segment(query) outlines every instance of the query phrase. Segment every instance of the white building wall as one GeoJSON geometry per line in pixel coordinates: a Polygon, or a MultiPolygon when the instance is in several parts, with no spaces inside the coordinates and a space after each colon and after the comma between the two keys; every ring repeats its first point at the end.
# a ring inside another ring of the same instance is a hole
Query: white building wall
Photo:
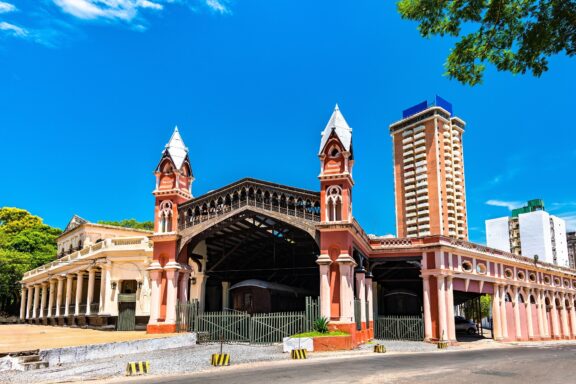
{"type": "Polygon", "coordinates": [[[569,262],[567,240],[566,229],[566,225],[564,220],[555,216],[551,215],[550,218],[553,228],[553,232],[555,243],[557,263],[560,267],[561,266],[569,267],[569,262]]]}
{"type": "Polygon", "coordinates": [[[500,218],[492,219],[485,221],[486,230],[487,246],[498,249],[504,251],[509,252],[511,251],[510,246],[509,219],[508,217],[504,217],[500,218]]]}
{"type": "Polygon", "coordinates": [[[540,261],[554,263],[552,247],[552,240],[550,226],[550,215],[544,211],[535,211],[518,215],[519,223],[521,248],[523,256],[532,258],[537,254],[540,261]]]}

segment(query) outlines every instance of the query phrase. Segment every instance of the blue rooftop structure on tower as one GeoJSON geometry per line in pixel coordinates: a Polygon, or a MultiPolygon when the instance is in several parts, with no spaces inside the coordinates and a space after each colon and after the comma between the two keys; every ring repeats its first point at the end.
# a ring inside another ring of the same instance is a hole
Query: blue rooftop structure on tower
{"type": "Polygon", "coordinates": [[[427,109],[428,108],[433,106],[437,106],[443,108],[451,114],[453,113],[453,108],[452,104],[440,96],[436,95],[433,102],[424,101],[402,111],[402,119],[409,117],[427,109]]]}

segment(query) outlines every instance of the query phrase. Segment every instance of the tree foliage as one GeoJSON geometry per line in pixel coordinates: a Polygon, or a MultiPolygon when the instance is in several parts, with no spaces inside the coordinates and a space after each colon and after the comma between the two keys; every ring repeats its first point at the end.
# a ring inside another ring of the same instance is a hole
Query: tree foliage
{"type": "Polygon", "coordinates": [[[422,36],[429,37],[434,35],[460,37],[448,57],[446,64],[447,75],[465,84],[474,85],[481,82],[486,62],[491,63],[499,70],[511,72],[515,74],[529,72],[538,77],[548,69],[548,57],[564,52],[568,56],[576,55],[576,0],[400,0],[397,4],[398,10],[403,18],[419,22],[419,30],[422,36]]]}
{"type": "Polygon", "coordinates": [[[61,232],[61,230],[49,226],[43,223],[40,217],[32,215],[26,210],[16,208],[4,207],[0,209],[0,311],[13,313],[17,311],[20,299],[20,288],[19,283],[24,272],[54,260],[57,252],[56,239],[61,232]]]}
{"type": "Polygon", "coordinates": [[[98,221],[98,224],[110,225],[129,228],[147,230],[154,230],[154,223],[151,221],[140,222],[132,218],[133,219],[126,219],[119,221],[98,221]]]}

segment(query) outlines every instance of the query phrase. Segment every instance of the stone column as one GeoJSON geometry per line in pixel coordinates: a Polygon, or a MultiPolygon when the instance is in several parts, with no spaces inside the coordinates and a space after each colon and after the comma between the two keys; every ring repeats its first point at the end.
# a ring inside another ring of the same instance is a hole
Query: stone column
{"type": "Polygon", "coordinates": [[[368,303],[367,307],[368,307],[367,319],[370,323],[374,321],[374,312],[372,286],[373,282],[372,281],[372,276],[371,272],[368,272],[365,279],[366,293],[366,299],[368,303]]]}
{"type": "Polygon", "coordinates": [[[55,287],[55,282],[52,278],[49,282],[49,287],[48,306],[48,317],[50,318],[54,316],[54,314],[52,310],[54,306],[55,292],[54,293],[55,287]]]}
{"type": "Polygon", "coordinates": [[[35,284],[34,287],[34,294],[33,303],[32,318],[34,319],[38,319],[39,317],[38,309],[39,305],[40,293],[40,284],[35,284]]]}
{"type": "Polygon", "coordinates": [[[94,297],[94,293],[95,277],[96,271],[93,267],[88,270],[88,285],[87,290],[86,311],[86,316],[92,315],[91,314],[91,305],[93,301],[94,297]]]}
{"type": "Polygon", "coordinates": [[[335,262],[339,262],[340,280],[340,322],[345,323],[354,323],[354,300],[352,284],[352,279],[353,269],[356,264],[353,258],[347,253],[341,253],[335,262]]]}
{"type": "Polygon", "coordinates": [[[569,313],[571,329],[571,335],[572,337],[576,337],[576,309],[574,305],[574,298],[573,296],[569,298],[571,304],[569,313]]]}
{"type": "Polygon", "coordinates": [[[501,316],[500,316],[502,328],[502,336],[504,339],[508,339],[508,335],[507,322],[508,324],[506,305],[506,287],[505,285],[501,285],[500,287],[499,285],[500,292],[501,304],[500,306],[501,316]]]}
{"type": "Polygon", "coordinates": [[[356,271],[356,295],[360,302],[360,321],[365,324],[366,321],[366,299],[365,276],[366,271],[362,268],[356,271]]]}
{"type": "Polygon", "coordinates": [[[328,254],[321,254],[318,258],[316,262],[319,266],[320,280],[320,315],[326,319],[330,320],[331,316],[331,302],[330,279],[330,265],[332,262],[328,254]]]}
{"type": "Polygon", "coordinates": [[[492,309],[491,307],[493,320],[492,320],[494,340],[498,340],[502,339],[501,322],[500,317],[501,313],[500,308],[500,291],[498,285],[494,282],[494,287],[493,291],[494,291],[492,299],[492,309]]]}
{"type": "Polygon", "coordinates": [[[61,316],[60,309],[62,305],[62,301],[63,283],[63,277],[61,276],[57,276],[57,285],[56,306],[56,310],[55,317],[57,317],[61,316]]]}
{"type": "Polygon", "coordinates": [[[228,309],[230,304],[229,303],[230,299],[229,292],[230,286],[230,282],[226,281],[222,281],[222,310],[228,309]]]}
{"type": "Polygon", "coordinates": [[[541,290],[537,289],[535,290],[536,300],[537,317],[538,323],[538,327],[540,338],[545,338],[546,334],[543,321],[544,321],[543,316],[543,312],[542,308],[543,306],[541,298],[541,290]]]}
{"type": "Polygon", "coordinates": [[[553,295],[552,298],[552,310],[551,308],[552,316],[552,337],[556,338],[560,338],[559,320],[558,317],[558,309],[556,303],[556,299],[553,295]]]}
{"type": "Polygon", "coordinates": [[[189,291],[188,293],[189,285],[190,271],[188,270],[181,270],[180,274],[179,293],[180,302],[184,303],[188,303],[189,291]]]}
{"type": "Polygon", "coordinates": [[[445,277],[441,275],[437,275],[438,293],[438,319],[439,327],[438,334],[439,340],[445,341],[449,338],[448,333],[447,327],[446,312],[446,304],[445,281],[445,277]]]}
{"type": "Polygon", "coordinates": [[[21,287],[21,298],[20,313],[20,317],[19,315],[20,320],[25,320],[26,316],[26,300],[27,290],[24,284],[21,287]]]}
{"type": "Polygon", "coordinates": [[[425,275],[423,278],[423,298],[424,332],[424,337],[425,341],[429,341],[433,338],[432,320],[431,315],[430,292],[429,276],[425,275]]]}
{"type": "Polygon", "coordinates": [[[515,335],[517,340],[520,340],[522,338],[521,329],[521,323],[519,307],[521,303],[520,304],[519,295],[520,295],[518,286],[514,286],[513,292],[514,294],[513,302],[514,306],[515,328],[516,335],[515,335]]]}
{"type": "Polygon", "coordinates": [[[198,300],[199,312],[202,313],[204,312],[205,304],[205,291],[206,283],[208,276],[201,272],[194,272],[191,278],[190,295],[190,300],[194,299],[198,300]]]}
{"type": "Polygon", "coordinates": [[[176,324],[176,309],[177,295],[178,273],[180,268],[179,264],[173,262],[169,262],[164,268],[166,275],[167,282],[166,286],[167,292],[166,299],[166,315],[165,324],[176,324]]]}
{"type": "Polygon", "coordinates": [[[528,291],[528,297],[526,302],[527,308],[526,308],[528,328],[528,336],[530,340],[534,339],[534,329],[532,317],[532,311],[531,298],[532,296],[530,291],[528,291]]]}
{"type": "Polygon", "coordinates": [[[159,263],[155,262],[156,263],[152,263],[148,269],[149,273],[151,286],[150,309],[150,315],[149,324],[157,324],[160,313],[161,298],[160,297],[160,286],[161,282],[162,268],[159,263]]]}
{"type": "Polygon", "coordinates": [[[100,297],[99,314],[109,315],[111,311],[110,310],[110,302],[113,294],[111,274],[111,265],[107,263],[101,265],[101,286],[100,297]]]}
{"type": "Polygon", "coordinates": [[[32,310],[33,294],[33,290],[34,290],[33,286],[28,286],[27,289],[27,296],[28,296],[26,308],[26,319],[31,319],[32,317],[32,310]]]}
{"type": "Polygon", "coordinates": [[[70,303],[71,305],[72,293],[73,275],[71,274],[67,274],[66,277],[66,286],[65,307],[65,311],[64,316],[67,316],[66,317],[70,315],[69,311],[70,303]]]}
{"type": "Polygon", "coordinates": [[[455,323],[454,312],[453,287],[453,280],[452,276],[446,276],[446,301],[447,325],[448,339],[451,341],[456,341],[455,323]]]}
{"type": "Polygon", "coordinates": [[[76,316],[80,315],[80,306],[82,302],[83,288],[83,278],[85,273],[84,271],[80,271],[78,272],[77,273],[77,281],[75,299],[75,314],[76,316]]]}
{"type": "Polygon", "coordinates": [[[46,306],[47,300],[48,282],[43,282],[41,285],[42,289],[41,300],[40,305],[39,318],[46,318],[45,313],[46,306]]]}
{"type": "Polygon", "coordinates": [[[569,338],[570,336],[569,326],[568,321],[568,316],[566,305],[566,300],[564,294],[562,294],[561,310],[562,324],[562,336],[565,338],[569,338]]]}

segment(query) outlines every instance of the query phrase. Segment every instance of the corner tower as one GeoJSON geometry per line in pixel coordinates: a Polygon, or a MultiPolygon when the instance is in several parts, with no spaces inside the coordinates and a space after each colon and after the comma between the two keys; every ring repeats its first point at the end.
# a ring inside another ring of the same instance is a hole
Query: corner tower
{"type": "Polygon", "coordinates": [[[154,173],[156,177],[156,186],[153,192],[155,199],[154,232],[152,237],[153,245],[153,260],[148,269],[151,281],[150,318],[147,329],[148,333],[158,333],[175,332],[176,315],[175,310],[179,277],[180,271],[187,272],[176,260],[179,237],[177,233],[178,217],[178,206],[192,198],[191,187],[194,179],[187,149],[179,132],[177,126],[164,150],[154,173]]]}
{"type": "Polygon", "coordinates": [[[352,188],[354,184],[352,176],[352,170],[354,163],[352,140],[352,131],[337,105],[336,105],[328,123],[323,131],[318,155],[321,162],[321,169],[319,177],[321,184],[321,222],[352,222],[352,188]]]}
{"type": "Polygon", "coordinates": [[[317,260],[320,274],[320,309],[321,315],[329,319],[332,326],[347,332],[354,332],[354,302],[353,281],[355,262],[352,256],[353,252],[353,238],[350,232],[353,223],[352,206],[352,189],[354,184],[352,176],[352,170],[354,163],[352,139],[352,130],[344,118],[337,104],[322,134],[320,147],[318,155],[321,163],[321,168],[319,177],[321,186],[320,192],[321,202],[321,222],[317,227],[320,233],[320,254],[317,260]]]}

